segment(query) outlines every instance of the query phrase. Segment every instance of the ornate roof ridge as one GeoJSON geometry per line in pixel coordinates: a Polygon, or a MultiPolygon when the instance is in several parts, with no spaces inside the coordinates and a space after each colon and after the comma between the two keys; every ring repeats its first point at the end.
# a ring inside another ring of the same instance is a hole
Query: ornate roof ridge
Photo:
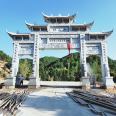
{"type": "Polygon", "coordinates": [[[113,32],[113,28],[112,30],[104,32],[90,32],[87,34],[105,34],[103,35],[110,36],[113,32]]]}
{"type": "Polygon", "coordinates": [[[60,15],[54,16],[56,15],[51,16],[53,15],[50,16],[42,12],[42,15],[47,18],[52,18],[53,16],[53,18],[58,17],[62,17],[66,18],[64,17],[69,18],[70,17],[75,18],[76,17],[76,13],[72,15],[66,15],[68,16],[64,15],[60,15]]]}
{"type": "Polygon", "coordinates": [[[7,34],[11,37],[20,35],[18,36],[27,36],[32,34],[30,33],[21,33],[11,32],[7,32],[7,34]]]}

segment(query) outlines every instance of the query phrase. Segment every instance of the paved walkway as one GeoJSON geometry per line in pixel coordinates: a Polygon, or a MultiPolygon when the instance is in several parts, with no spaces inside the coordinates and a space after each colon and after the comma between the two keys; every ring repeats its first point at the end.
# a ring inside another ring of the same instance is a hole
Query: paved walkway
{"type": "Polygon", "coordinates": [[[86,107],[84,107],[76,103],[65,94],[65,92],[71,91],[71,89],[61,88],[47,88],[43,89],[39,90],[41,91],[35,92],[29,95],[27,99],[22,106],[22,107],[19,108],[20,111],[17,116],[94,116],[90,110],[86,107]]]}

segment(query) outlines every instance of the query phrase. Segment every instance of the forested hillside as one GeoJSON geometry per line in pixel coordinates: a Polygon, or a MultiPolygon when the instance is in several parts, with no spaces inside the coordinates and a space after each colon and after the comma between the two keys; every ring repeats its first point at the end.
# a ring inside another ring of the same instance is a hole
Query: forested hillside
{"type": "MultiPolygon", "coordinates": [[[[80,66],[80,54],[78,53],[74,53],[69,56],[66,56],[62,58],[50,57],[46,57],[40,58],[40,64],[39,68],[41,80],[46,80],[53,81],[51,80],[58,81],[76,81],[80,80],[81,75],[80,66]]],[[[96,56],[91,56],[87,58],[87,66],[89,63],[89,67],[91,70],[90,75],[96,77],[96,78],[99,82],[101,79],[101,67],[100,58],[96,56]]],[[[0,62],[3,62],[1,63],[0,64],[0,78],[4,78],[10,73],[11,61],[11,57],[10,57],[1,51],[0,52],[0,62]],[[7,71],[7,75],[6,73],[7,71]]],[[[26,59],[21,59],[20,62],[19,70],[18,74],[22,74],[27,80],[29,77],[32,73],[32,60],[26,59]]],[[[115,81],[116,79],[116,60],[113,60],[109,58],[109,64],[110,68],[111,76],[115,77],[115,81]]]]}
{"type": "Polygon", "coordinates": [[[0,51],[0,80],[2,80],[6,78],[10,73],[11,64],[11,60],[12,60],[10,56],[6,55],[3,51],[0,51]]]}
{"type": "MultiPolygon", "coordinates": [[[[62,58],[50,57],[46,57],[40,58],[40,60],[39,71],[41,80],[46,80],[53,81],[51,80],[58,81],[76,81],[80,80],[81,75],[80,64],[80,54],[78,53],[74,53],[69,56],[66,56],[62,58]]],[[[91,76],[95,76],[98,81],[102,80],[101,79],[101,65],[100,58],[97,56],[91,56],[87,58],[87,64],[89,64],[92,71],[91,72],[91,76]]],[[[20,71],[19,73],[23,74],[23,76],[27,78],[31,75],[32,71],[32,60],[25,59],[20,61],[20,71]]],[[[115,79],[116,81],[116,60],[111,60],[110,58],[108,59],[110,68],[111,76],[113,76],[115,79]]]]}
{"type": "Polygon", "coordinates": [[[46,57],[40,59],[40,75],[42,80],[52,80],[57,81],[55,80],[62,81],[71,81],[78,80],[80,76],[80,69],[79,71],[80,67],[79,55],[78,53],[76,54],[71,54],[71,56],[66,56],[62,58],[57,58],[57,59],[52,58],[54,61],[50,63],[48,62],[50,61],[51,57],[47,58],[49,57],[46,58],[46,57]],[[48,63],[44,63],[41,61],[45,60],[48,63]]]}

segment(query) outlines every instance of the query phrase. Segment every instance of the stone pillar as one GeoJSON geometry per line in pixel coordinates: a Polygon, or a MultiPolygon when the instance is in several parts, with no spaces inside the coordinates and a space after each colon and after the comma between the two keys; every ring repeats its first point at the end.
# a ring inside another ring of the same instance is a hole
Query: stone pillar
{"type": "Polygon", "coordinates": [[[19,66],[19,59],[18,55],[19,51],[19,44],[15,42],[13,44],[13,53],[12,62],[11,75],[8,77],[7,78],[5,83],[5,87],[10,88],[15,88],[16,78],[19,66]]]}
{"type": "Polygon", "coordinates": [[[102,74],[103,82],[106,88],[108,89],[112,88],[110,89],[114,88],[114,86],[113,77],[110,76],[110,72],[108,62],[107,50],[106,41],[105,39],[101,44],[101,60],[102,74]]]}
{"type": "Polygon", "coordinates": [[[39,73],[39,38],[40,40],[39,34],[35,34],[34,41],[34,46],[33,59],[33,71],[32,75],[29,80],[31,80],[29,82],[29,86],[27,87],[32,88],[36,88],[40,86],[40,82],[39,73]]]}
{"type": "Polygon", "coordinates": [[[81,50],[80,57],[81,69],[81,73],[82,79],[81,77],[82,81],[82,87],[86,89],[90,89],[90,77],[87,76],[87,69],[86,56],[86,47],[85,38],[85,34],[80,34],[80,44],[81,50]]]}

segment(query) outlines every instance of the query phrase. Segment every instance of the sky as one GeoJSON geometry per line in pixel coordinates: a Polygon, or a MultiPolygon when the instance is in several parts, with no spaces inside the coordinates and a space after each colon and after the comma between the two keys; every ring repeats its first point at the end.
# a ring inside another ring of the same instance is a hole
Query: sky
{"type": "MultiPolygon", "coordinates": [[[[12,44],[12,40],[5,31],[13,32],[17,32],[26,33],[30,32],[27,28],[25,24],[25,20],[27,22],[41,25],[45,23],[43,19],[42,12],[43,12],[48,15],[60,15],[58,14],[65,15],[72,14],[76,13],[77,15],[76,19],[76,23],[88,23],[94,20],[94,24],[91,31],[93,32],[97,31],[95,32],[109,31],[113,29],[114,31],[111,36],[107,38],[108,48],[108,56],[113,59],[116,60],[116,0],[0,0],[0,50],[2,50],[9,55],[12,56],[13,47],[12,44]]],[[[57,50],[47,51],[49,50],[44,50],[39,52],[41,57],[46,56],[51,56],[60,57],[64,56],[68,54],[68,52],[66,49],[65,51],[61,50],[55,51],[57,50]]]]}

